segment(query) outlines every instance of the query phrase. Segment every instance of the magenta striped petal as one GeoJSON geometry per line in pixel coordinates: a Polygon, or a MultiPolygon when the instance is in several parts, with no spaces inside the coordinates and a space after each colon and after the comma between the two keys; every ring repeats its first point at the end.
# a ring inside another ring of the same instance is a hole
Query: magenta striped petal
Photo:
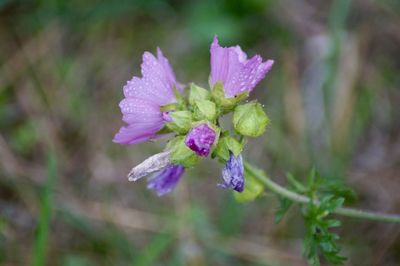
{"type": "Polygon", "coordinates": [[[128,125],[122,127],[118,133],[114,137],[113,141],[122,144],[133,144],[145,141],[152,138],[161,137],[156,134],[163,126],[165,121],[164,116],[160,111],[160,107],[177,101],[173,92],[174,87],[181,90],[182,86],[177,82],[173,71],[168,61],[164,56],[159,48],[157,50],[157,58],[147,51],[143,55],[143,61],[141,65],[142,78],[136,77],[132,77],[123,88],[125,98],[120,103],[120,108],[123,115],[123,119],[128,125]]]}
{"type": "Polygon", "coordinates": [[[233,97],[238,94],[245,92],[251,92],[258,83],[262,80],[272,67],[274,60],[269,60],[262,62],[261,56],[256,55],[249,59],[247,59],[247,55],[243,52],[239,46],[231,47],[221,47],[218,43],[218,39],[216,35],[210,48],[211,58],[211,84],[214,85],[218,82],[222,82],[224,86],[224,90],[227,97],[233,97]]]}

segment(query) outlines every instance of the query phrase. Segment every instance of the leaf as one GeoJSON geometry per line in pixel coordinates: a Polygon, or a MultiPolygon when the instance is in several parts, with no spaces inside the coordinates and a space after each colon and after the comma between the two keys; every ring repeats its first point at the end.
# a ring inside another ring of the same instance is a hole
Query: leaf
{"type": "Polygon", "coordinates": [[[305,186],[294,177],[291,173],[287,173],[287,179],[291,185],[294,189],[296,191],[300,193],[305,193],[307,190],[305,186]]]}
{"type": "MultiPolygon", "coordinates": [[[[304,241],[304,254],[311,265],[319,265],[319,253],[329,262],[335,264],[342,264],[346,258],[339,255],[340,249],[336,242],[340,238],[335,234],[330,232],[329,228],[340,226],[340,221],[333,219],[325,219],[328,215],[343,204],[343,198],[337,198],[331,194],[323,197],[318,204],[311,201],[303,209],[303,213],[306,229],[306,233],[304,241]]],[[[311,184],[315,184],[314,180],[311,184]]]]}
{"type": "Polygon", "coordinates": [[[278,197],[280,203],[280,207],[276,211],[274,219],[275,223],[279,223],[292,205],[293,202],[290,200],[286,198],[280,197],[278,197]]]}
{"type": "Polygon", "coordinates": [[[327,220],[326,223],[326,227],[328,228],[337,227],[341,226],[341,222],[339,220],[331,219],[329,220],[327,220]]]}

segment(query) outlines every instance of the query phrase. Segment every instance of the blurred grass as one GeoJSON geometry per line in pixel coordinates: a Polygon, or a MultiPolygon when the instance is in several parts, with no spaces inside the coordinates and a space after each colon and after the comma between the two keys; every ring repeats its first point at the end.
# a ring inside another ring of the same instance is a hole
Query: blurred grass
{"type": "Polygon", "coordinates": [[[168,235],[161,234],[157,235],[152,239],[150,243],[148,243],[142,253],[135,257],[131,265],[136,265],[140,266],[153,265],[163,253],[169,247],[172,242],[173,238],[169,235],[168,235]]]}
{"type": "Polygon", "coordinates": [[[46,252],[47,248],[51,222],[53,199],[52,197],[56,179],[57,171],[56,160],[55,155],[51,150],[48,155],[47,168],[47,179],[40,196],[40,209],[39,213],[37,230],[33,246],[32,263],[33,266],[38,266],[45,265],[46,259],[46,252]]]}

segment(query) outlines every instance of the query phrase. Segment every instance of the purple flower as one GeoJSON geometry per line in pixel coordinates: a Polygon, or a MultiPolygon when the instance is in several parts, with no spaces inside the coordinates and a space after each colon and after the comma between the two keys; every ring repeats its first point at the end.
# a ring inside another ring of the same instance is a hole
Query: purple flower
{"type": "Polygon", "coordinates": [[[221,187],[224,188],[228,188],[232,187],[235,191],[242,192],[244,189],[244,168],[241,154],[235,158],[234,154],[230,153],[230,157],[226,164],[225,165],[222,171],[222,175],[224,183],[222,184],[217,184],[221,187]]]}
{"type": "Polygon", "coordinates": [[[214,142],[216,137],[216,135],[215,131],[206,124],[204,123],[192,128],[185,138],[185,144],[198,155],[200,156],[207,157],[214,142]]]}
{"type": "Polygon", "coordinates": [[[263,63],[260,55],[256,55],[249,59],[247,59],[247,55],[243,52],[239,46],[231,47],[223,47],[219,46],[217,36],[215,36],[210,48],[211,56],[211,85],[213,86],[219,81],[223,83],[226,97],[230,98],[236,95],[247,91],[248,92],[252,91],[255,86],[262,80],[272,67],[274,60],[268,60],[263,63]]]}
{"type": "Polygon", "coordinates": [[[169,165],[156,176],[150,179],[147,186],[148,189],[152,189],[156,192],[158,196],[161,196],[170,192],[175,188],[181,177],[184,172],[184,167],[179,165],[169,165]]]}
{"type": "Polygon", "coordinates": [[[160,107],[176,101],[173,90],[175,86],[178,90],[182,90],[182,86],[176,81],[173,71],[168,61],[163,55],[159,47],[157,50],[157,58],[147,51],[143,55],[143,62],[141,65],[142,78],[133,77],[123,88],[125,98],[119,104],[123,117],[122,119],[129,125],[123,126],[115,136],[113,141],[122,144],[133,144],[145,141],[149,139],[159,137],[156,133],[164,126],[165,119],[169,116],[160,111],[160,107]]]}

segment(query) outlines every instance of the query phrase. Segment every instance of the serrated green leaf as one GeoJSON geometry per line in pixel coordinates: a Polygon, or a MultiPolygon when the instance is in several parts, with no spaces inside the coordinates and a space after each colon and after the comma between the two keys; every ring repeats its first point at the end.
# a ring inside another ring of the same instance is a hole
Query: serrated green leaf
{"type": "Polygon", "coordinates": [[[269,122],[269,120],[262,107],[258,102],[254,101],[243,105],[236,106],[233,117],[233,124],[236,131],[242,135],[247,136],[253,137],[257,137],[263,134],[269,122]]]}
{"type": "MultiPolygon", "coordinates": [[[[340,226],[340,221],[333,219],[327,219],[326,217],[343,203],[343,198],[336,198],[333,194],[329,194],[322,197],[319,203],[316,203],[311,200],[303,210],[304,219],[306,227],[306,234],[304,242],[304,247],[305,255],[308,259],[310,263],[315,263],[318,259],[319,253],[329,262],[335,264],[341,264],[344,262],[345,258],[339,255],[340,249],[336,242],[340,238],[335,234],[330,232],[328,228],[340,226]]],[[[316,183],[317,173],[309,175],[314,177],[309,178],[309,180],[314,179],[313,181],[308,183],[313,187],[316,183]]]]}
{"type": "Polygon", "coordinates": [[[303,184],[296,179],[291,173],[287,173],[287,179],[295,191],[301,193],[305,193],[307,189],[306,188],[303,184]]]}
{"type": "Polygon", "coordinates": [[[311,170],[307,180],[308,182],[308,189],[312,192],[314,192],[315,188],[316,173],[316,169],[313,167],[311,170]]]}
{"type": "Polygon", "coordinates": [[[280,206],[275,213],[275,215],[274,219],[275,223],[279,223],[292,205],[293,202],[290,200],[286,198],[280,197],[278,197],[280,204],[280,206]]]}

